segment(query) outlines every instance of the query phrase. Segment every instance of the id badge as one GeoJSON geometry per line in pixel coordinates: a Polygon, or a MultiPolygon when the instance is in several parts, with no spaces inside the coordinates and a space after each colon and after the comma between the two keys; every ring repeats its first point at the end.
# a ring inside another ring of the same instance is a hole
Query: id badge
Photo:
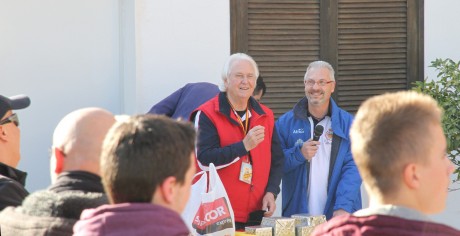
{"type": "Polygon", "coordinates": [[[240,177],[239,175],[239,180],[248,184],[251,184],[252,178],[252,165],[249,163],[243,162],[241,166],[240,177]]]}

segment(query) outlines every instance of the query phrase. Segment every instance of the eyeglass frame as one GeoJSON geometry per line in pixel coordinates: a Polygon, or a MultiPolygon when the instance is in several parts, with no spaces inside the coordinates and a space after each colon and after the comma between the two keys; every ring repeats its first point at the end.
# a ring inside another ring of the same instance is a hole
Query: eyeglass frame
{"type": "Polygon", "coordinates": [[[309,80],[304,80],[305,85],[309,87],[313,87],[316,83],[317,84],[319,85],[317,86],[324,87],[328,84],[335,82],[334,80],[330,80],[328,81],[324,80],[320,80],[316,81],[312,79],[307,79],[309,80]]]}
{"type": "Polygon", "coordinates": [[[15,113],[12,114],[4,119],[0,121],[0,125],[4,125],[9,123],[13,123],[14,124],[18,127],[19,127],[19,119],[17,114],[15,113]]]}

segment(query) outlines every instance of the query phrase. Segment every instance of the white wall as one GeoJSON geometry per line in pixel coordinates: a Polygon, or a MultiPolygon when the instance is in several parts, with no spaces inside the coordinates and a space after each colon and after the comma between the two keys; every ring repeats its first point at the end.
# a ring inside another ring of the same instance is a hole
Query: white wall
{"type": "Polygon", "coordinates": [[[0,94],[8,96],[24,93],[31,97],[32,103],[30,107],[24,110],[18,111],[21,121],[21,148],[22,158],[18,168],[29,173],[26,187],[31,191],[42,189],[50,184],[49,171],[49,151],[53,129],[64,115],[75,109],[87,106],[97,106],[105,108],[116,114],[145,113],[154,104],[188,82],[206,81],[217,83],[220,79],[220,73],[223,63],[230,53],[230,25],[228,1],[203,0],[199,1],[178,0],[164,1],[138,0],[64,0],[45,0],[41,1],[21,0],[0,0],[0,79],[3,84],[0,88],[0,94]]]}
{"type": "MultiPolygon", "coordinates": [[[[160,1],[148,0],[44,0],[40,1],[22,0],[0,0],[0,95],[29,94],[33,104],[27,109],[18,111],[21,121],[22,158],[19,168],[29,172],[27,188],[32,191],[44,188],[49,184],[48,152],[54,127],[63,116],[72,110],[87,106],[100,106],[118,114],[144,113],[154,104],[187,82],[207,81],[217,83],[220,79],[220,69],[230,53],[229,1],[203,0],[199,1],[179,0],[160,1]]],[[[460,60],[460,31],[454,28],[460,3],[456,0],[425,0],[425,77],[434,78],[436,73],[427,66],[437,57],[460,60]]],[[[437,220],[460,228],[458,217],[460,213],[458,202],[460,191],[450,192],[446,211],[433,217],[437,220]]]]}
{"type": "MultiPolygon", "coordinates": [[[[428,67],[435,58],[450,58],[456,61],[460,61],[460,31],[457,26],[458,18],[458,11],[460,8],[460,1],[456,0],[425,0],[425,54],[425,77],[431,80],[436,78],[437,73],[433,68],[428,67]]],[[[456,190],[449,192],[445,211],[432,217],[435,220],[452,226],[460,230],[460,205],[459,201],[460,197],[460,184],[455,184],[450,187],[456,190]]]]}
{"type": "Polygon", "coordinates": [[[220,74],[223,64],[230,54],[230,14],[228,1],[202,0],[198,1],[182,0],[154,1],[148,0],[137,0],[136,4],[137,68],[138,95],[137,112],[148,112],[151,106],[188,82],[205,81],[215,83],[220,82],[220,74]]]}
{"type": "Polygon", "coordinates": [[[428,65],[437,58],[450,58],[458,62],[460,59],[460,31],[458,25],[458,19],[459,15],[458,11],[460,8],[460,1],[456,0],[425,0],[425,30],[424,34],[425,46],[425,77],[431,80],[436,78],[437,72],[428,65]]]}
{"type": "Polygon", "coordinates": [[[120,87],[118,67],[119,59],[119,42],[118,3],[112,0],[43,0],[39,1],[23,0],[0,0],[0,94],[8,96],[24,93],[31,97],[31,106],[24,110],[18,111],[21,123],[21,148],[22,158],[18,168],[28,172],[26,188],[32,191],[45,188],[50,184],[49,169],[49,149],[51,145],[52,133],[59,120],[66,114],[75,109],[87,106],[99,106],[116,113],[120,113],[120,87]]]}

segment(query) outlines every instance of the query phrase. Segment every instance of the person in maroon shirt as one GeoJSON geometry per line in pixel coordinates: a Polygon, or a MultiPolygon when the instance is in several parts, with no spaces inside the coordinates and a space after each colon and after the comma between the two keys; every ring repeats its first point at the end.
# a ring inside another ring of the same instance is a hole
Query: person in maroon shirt
{"type": "Polygon", "coordinates": [[[334,218],[328,222],[317,227],[312,235],[356,236],[361,235],[371,236],[376,235],[382,236],[389,235],[425,236],[444,235],[460,235],[460,231],[442,224],[433,222],[425,215],[439,213],[445,208],[450,176],[455,168],[446,155],[446,139],[441,125],[442,111],[434,99],[428,96],[411,91],[402,91],[373,97],[363,103],[359,109],[351,129],[351,142],[353,156],[363,180],[364,185],[369,195],[369,208],[358,211],[354,213],[334,218]]]}
{"type": "Polygon", "coordinates": [[[103,185],[109,199],[110,204],[83,211],[78,222],[74,225],[74,235],[154,235],[177,236],[189,236],[189,230],[179,214],[184,210],[190,195],[192,178],[195,172],[194,159],[194,152],[196,133],[192,124],[184,121],[176,121],[164,116],[154,115],[137,115],[118,121],[110,130],[105,138],[101,158],[101,174],[103,185]]]}

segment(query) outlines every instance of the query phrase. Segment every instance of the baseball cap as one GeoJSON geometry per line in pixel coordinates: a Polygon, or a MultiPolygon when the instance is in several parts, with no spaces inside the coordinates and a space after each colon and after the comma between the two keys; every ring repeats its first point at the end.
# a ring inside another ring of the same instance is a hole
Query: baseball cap
{"type": "Polygon", "coordinates": [[[9,97],[7,97],[0,95],[0,118],[4,116],[9,110],[15,110],[27,108],[30,104],[30,99],[28,96],[21,94],[22,95],[17,95],[9,97]]]}

